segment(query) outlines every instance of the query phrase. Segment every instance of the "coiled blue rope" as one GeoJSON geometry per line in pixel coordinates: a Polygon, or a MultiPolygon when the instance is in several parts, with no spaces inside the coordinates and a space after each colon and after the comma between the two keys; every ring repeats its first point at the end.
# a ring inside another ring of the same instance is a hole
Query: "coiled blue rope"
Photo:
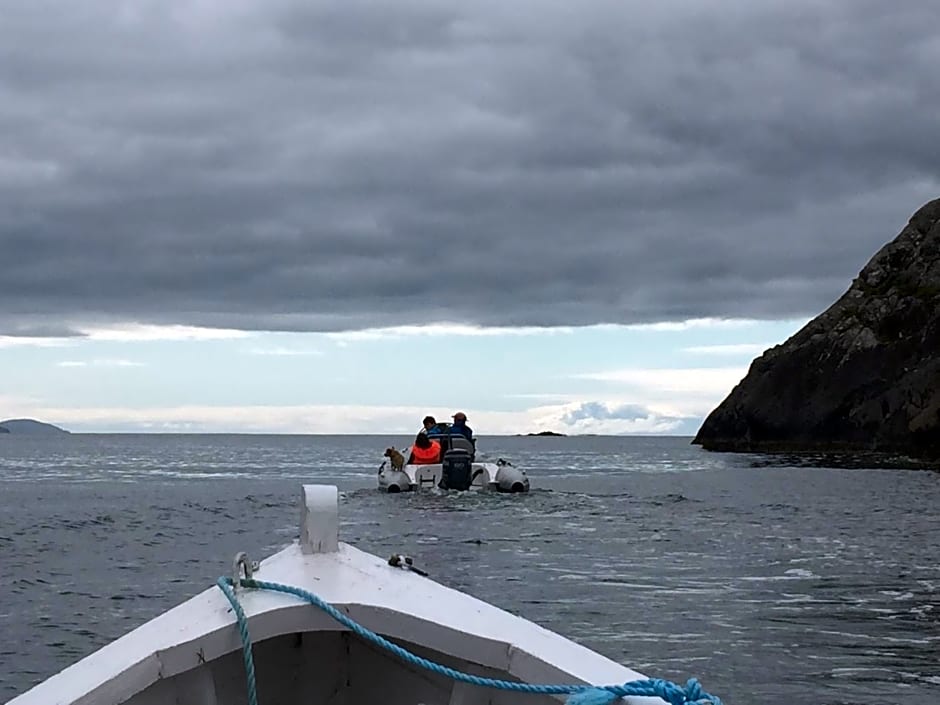
{"type": "MultiPolygon", "coordinates": [[[[242,587],[274,591],[296,596],[319,608],[358,636],[396,655],[408,663],[460,682],[507,691],[535,694],[558,695],[570,695],[565,705],[607,705],[627,696],[657,696],[671,705],[721,705],[721,699],[705,692],[696,679],[690,679],[685,687],[660,679],[636,680],[619,685],[595,686],[580,684],[566,685],[532,684],[481,677],[459,671],[428,660],[412,653],[362,626],[314,594],[298,587],[250,579],[239,579],[242,587]]],[[[223,576],[217,580],[217,584],[225,595],[235,612],[241,637],[248,684],[248,705],[258,705],[251,642],[245,615],[232,587],[234,583],[232,578],[223,576]]]]}

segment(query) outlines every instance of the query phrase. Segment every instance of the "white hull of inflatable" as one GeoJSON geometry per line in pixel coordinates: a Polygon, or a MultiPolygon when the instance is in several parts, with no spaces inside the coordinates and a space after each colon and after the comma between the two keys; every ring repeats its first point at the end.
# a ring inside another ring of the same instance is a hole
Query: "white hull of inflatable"
{"type": "MultiPolygon", "coordinates": [[[[255,579],[296,586],[316,594],[356,621],[424,658],[478,675],[531,683],[621,683],[646,677],[538,625],[350,546],[338,542],[337,493],[335,486],[304,486],[300,540],[260,563],[255,579]]],[[[559,696],[519,694],[456,682],[410,663],[361,639],[316,607],[288,594],[243,588],[238,593],[252,639],[258,700],[263,705],[354,705],[362,702],[389,705],[494,705],[559,703],[559,696]]],[[[246,675],[237,620],[220,588],[213,587],[143,625],[13,699],[8,705],[239,705],[247,702],[246,675]]],[[[633,697],[620,701],[636,705],[665,705],[658,697],[633,697]]]]}
{"type": "MultiPolygon", "coordinates": [[[[443,464],[405,465],[403,471],[398,471],[383,463],[378,474],[378,485],[380,489],[392,493],[437,488],[442,476],[443,464]]],[[[473,480],[470,489],[475,490],[506,492],[528,492],[530,488],[529,480],[524,470],[507,463],[473,462],[472,467],[473,480]]]]}

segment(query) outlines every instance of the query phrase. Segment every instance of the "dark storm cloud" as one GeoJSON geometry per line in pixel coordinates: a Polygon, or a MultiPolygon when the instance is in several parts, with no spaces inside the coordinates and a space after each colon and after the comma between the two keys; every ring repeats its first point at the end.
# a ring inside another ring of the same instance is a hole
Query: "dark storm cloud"
{"type": "Polygon", "coordinates": [[[0,27],[0,333],[26,335],[94,322],[128,320],[290,330],[329,330],[441,320],[497,325],[569,325],[718,316],[770,318],[811,315],[826,307],[922,202],[939,195],[940,133],[940,50],[934,32],[940,12],[929,2],[725,2],[645,4],[618,1],[475,3],[403,2],[42,2],[5,3],[0,27]]]}

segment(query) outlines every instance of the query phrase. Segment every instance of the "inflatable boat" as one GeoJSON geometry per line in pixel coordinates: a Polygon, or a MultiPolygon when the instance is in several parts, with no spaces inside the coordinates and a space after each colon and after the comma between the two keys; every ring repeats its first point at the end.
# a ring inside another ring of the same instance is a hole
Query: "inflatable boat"
{"type": "Polygon", "coordinates": [[[378,487],[382,490],[391,493],[405,492],[433,488],[462,491],[473,490],[494,491],[511,493],[528,492],[530,487],[529,479],[524,470],[501,458],[493,462],[483,462],[476,459],[475,442],[457,434],[428,436],[441,445],[440,462],[434,463],[410,464],[400,460],[409,458],[409,449],[400,452],[399,463],[395,464],[393,448],[386,450],[386,456],[378,470],[378,487]]]}

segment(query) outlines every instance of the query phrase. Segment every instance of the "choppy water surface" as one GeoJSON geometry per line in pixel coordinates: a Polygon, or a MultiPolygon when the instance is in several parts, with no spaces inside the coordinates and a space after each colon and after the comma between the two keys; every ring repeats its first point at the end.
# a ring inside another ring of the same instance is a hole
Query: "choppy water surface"
{"type": "Polygon", "coordinates": [[[543,624],[648,675],[684,682],[691,675],[732,705],[940,703],[940,474],[926,471],[818,467],[769,457],[708,454],[680,439],[604,438],[498,438],[481,440],[481,449],[527,467],[534,490],[525,496],[464,494],[384,495],[374,489],[379,450],[403,438],[244,436],[76,436],[47,439],[0,437],[0,635],[0,699],[5,700],[207,586],[230,569],[231,558],[239,549],[261,558],[296,538],[300,483],[325,482],[341,487],[341,538],[380,555],[406,551],[435,579],[543,624]]]}

